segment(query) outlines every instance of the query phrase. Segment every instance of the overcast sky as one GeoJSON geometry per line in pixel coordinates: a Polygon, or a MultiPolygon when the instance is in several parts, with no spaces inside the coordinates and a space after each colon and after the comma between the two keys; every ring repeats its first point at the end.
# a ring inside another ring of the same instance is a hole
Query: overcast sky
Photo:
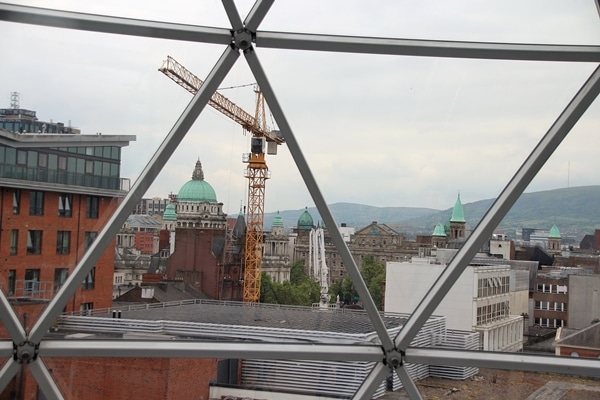
{"type": "MultiPolygon", "coordinates": [[[[257,53],[327,202],[348,202],[379,206],[404,206],[446,209],[453,205],[459,191],[464,203],[495,197],[593,70],[594,64],[466,60],[290,51],[257,48],[257,53]]],[[[3,56],[0,86],[0,107],[10,107],[10,92],[20,92],[22,108],[36,110],[39,119],[65,122],[81,129],[83,133],[126,134],[138,137],[122,154],[122,176],[136,179],[192,96],[157,70],[169,54],[201,78],[205,78],[223,51],[223,46],[119,36],[0,22],[0,51],[3,56]]],[[[403,38],[561,44],[600,45],[600,19],[593,0],[411,1],[285,1],[276,1],[260,28],[266,30],[403,38]]],[[[235,123],[208,106],[146,195],[165,197],[190,179],[196,159],[202,160],[206,180],[213,186],[227,213],[236,214],[247,195],[241,155],[249,150],[249,139],[235,123]]],[[[598,184],[600,103],[597,99],[526,191],[598,184]]],[[[39,0],[21,4],[117,16],[222,27],[229,26],[220,1],[47,1],[39,0]]],[[[267,182],[265,212],[314,206],[286,146],[280,146],[278,155],[266,158],[273,177],[267,182]]],[[[254,115],[254,94],[251,87],[222,90],[223,94],[254,115]]],[[[242,56],[222,85],[228,87],[255,82],[242,56]]],[[[243,19],[253,2],[237,3],[243,19]]]]}

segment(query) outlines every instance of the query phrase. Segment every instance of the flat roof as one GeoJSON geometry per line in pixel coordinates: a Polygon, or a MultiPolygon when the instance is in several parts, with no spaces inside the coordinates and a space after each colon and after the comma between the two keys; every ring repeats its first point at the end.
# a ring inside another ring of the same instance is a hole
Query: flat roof
{"type": "Polygon", "coordinates": [[[0,144],[18,148],[45,147],[85,146],[114,146],[123,147],[128,146],[130,142],[137,140],[135,135],[101,135],[82,134],[26,133],[22,134],[13,132],[0,128],[0,144]]]}
{"type": "MultiPolygon", "coordinates": [[[[353,343],[372,342],[378,338],[366,311],[341,308],[335,309],[325,309],[236,302],[195,299],[172,303],[134,304],[127,309],[121,306],[112,309],[94,310],[92,316],[62,315],[58,322],[58,329],[63,330],[98,333],[148,332],[187,337],[226,337],[250,340],[265,340],[265,338],[276,338],[280,340],[289,340],[338,343],[348,341],[353,343]],[[121,311],[121,318],[113,318],[113,309],[121,311]]],[[[382,313],[385,326],[390,331],[398,331],[406,322],[409,316],[404,313],[382,313]]],[[[445,317],[433,315],[425,325],[434,325],[445,330],[445,317]]]]}

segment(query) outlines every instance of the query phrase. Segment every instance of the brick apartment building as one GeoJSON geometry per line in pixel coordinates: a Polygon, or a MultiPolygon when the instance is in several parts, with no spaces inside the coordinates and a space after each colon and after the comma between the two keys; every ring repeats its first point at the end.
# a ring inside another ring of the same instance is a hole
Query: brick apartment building
{"type": "Polygon", "coordinates": [[[556,271],[541,272],[537,274],[535,290],[533,294],[534,310],[534,324],[544,327],[555,328],[567,326],[569,297],[568,290],[569,283],[568,275],[563,271],[556,271]]]}
{"type": "MultiPolygon", "coordinates": [[[[18,121],[9,121],[13,129],[6,130],[8,118],[2,118],[0,123],[0,256],[2,263],[0,270],[0,287],[26,328],[30,329],[48,303],[61,287],[117,207],[128,188],[128,180],[120,178],[121,148],[135,140],[135,136],[105,135],[85,135],[69,133],[14,133],[19,130],[18,121]]],[[[66,306],[65,311],[82,312],[111,305],[114,255],[114,244],[107,249],[66,306]]],[[[22,389],[10,384],[6,391],[23,395],[22,389]]],[[[0,336],[8,337],[4,327],[0,325],[0,336]]]]}
{"type": "MultiPolygon", "coordinates": [[[[55,134],[17,134],[0,130],[0,159],[0,256],[3,261],[0,271],[0,284],[5,295],[15,304],[22,304],[33,301],[43,303],[49,301],[60,288],[118,205],[125,192],[120,175],[120,149],[134,140],[134,136],[118,136],[55,134]]],[[[114,249],[108,248],[66,307],[66,311],[76,311],[109,306],[111,301],[114,249]]]]}

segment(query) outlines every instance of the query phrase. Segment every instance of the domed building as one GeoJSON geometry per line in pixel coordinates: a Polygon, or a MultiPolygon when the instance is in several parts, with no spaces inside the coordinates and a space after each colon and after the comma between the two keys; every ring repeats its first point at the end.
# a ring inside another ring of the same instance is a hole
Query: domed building
{"type": "Polygon", "coordinates": [[[175,210],[175,206],[172,204],[168,204],[165,208],[163,215],[162,222],[162,230],[174,231],[176,227],[177,218],[177,214],[175,210]]]}
{"type": "Polygon", "coordinates": [[[435,227],[432,236],[432,246],[438,248],[445,248],[446,246],[447,236],[445,230],[444,225],[440,223],[438,223],[435,227]]]}
{"type": "Polygon", "coordinates": [[[192,179],[185,183],[180,189],[174,202],[175,210],[177,218],[176,227],[181,228],[185,228],[224,229],[226,225],[226,214],[222,212],[223,203],[217,202],[217,196],[212,186],[205,180],[201,162],[198,159],[192,174],[192,179]]]}
{"type": "Polygon", "coordinates": [[[297,228],[299,230],[309,231],[313,229],[314,225],[313,219],[310,213],[308,211],[306,206],[305,210],[298,219],[297,228]]]}
{"type": "Polygon", "coordinates": [[[548,250],[551,254],[556,255],[561,255],[561,244],[562,238],[559,229],[555,223],[551,228],[549,232],[548,239],[548,250]]]}
{"type": "Polygon", "coordinates": [[[177,195],[172,197],[172,204],[168,205],[163,216],[163,227],[175,233],[171,233],[172,253],[167,262],[167,279],[185,282],[201,292],[205,297],[222,300],[241,300],[242,294],[241,277],[241,265],[232,261],[227,249],[236,247],[227,231],[227,215],[222,211],[223,203],[219,203],[213,187],[205,180],[201,162],[197,160],[192,174],[192,178],[182,186],[177,195]]]}

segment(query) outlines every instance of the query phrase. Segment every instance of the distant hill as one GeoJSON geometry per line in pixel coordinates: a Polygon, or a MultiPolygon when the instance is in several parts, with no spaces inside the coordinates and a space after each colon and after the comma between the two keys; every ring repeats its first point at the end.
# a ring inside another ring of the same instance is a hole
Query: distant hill
{"type": "MultiPolygon", "coordinates": [[[[593,233],[595,229],[600,229],[600,185],[550,190],[523,194],[497,228],[513,236],[516,229],[525,228],[549,229],[555,222],[564,238],[568,236],[579,241],[583,235],[593,233]]],[[[430,234],[437,223],[446,223],[451,215],[452,207],[445,210],[409,207],[378,207],[349,203],[336,203],[329,206],[337,222],[358,228],[362,228],[374,221],[387,224],[398,230],[414,234],[430,234]]],[[[495,199],[487,199],[463,204],[467,224],[474,228],[495,199]]],[[[280,211],[285,227],[288,229],[296,226],[298,220],[304,209],[280,211]]],[[[266,213],[265,218],[265,229],[269,230],[276,213],[266,213]]],[[[316,222],[321,220],[315,206],[307,209],[316,222]]]]}
{"type": "MultiPolygon", "coordinates": [[[[369,225],[372,221],[376,221],[380,223],[398,223],[415,218],[424,218],[440,211],[435,209],[427,208],[403,207],[377,207],[365,205],[349,203],[336,203],[328,205],[338,224],[344,223],[348,226],[359,228],[369,225]]],[[[285,210],[279,212],[285,228],[288,229],[296,226],[299,218],[305,210],[299,209],[297,210],[285,210]]],[[[265,230],[270,230],[275,213],[265,213],[264,220],[265,230]]],[[[315,207],[306,208],[313,218],[315,224],[323,220],[315,207]]]]}

